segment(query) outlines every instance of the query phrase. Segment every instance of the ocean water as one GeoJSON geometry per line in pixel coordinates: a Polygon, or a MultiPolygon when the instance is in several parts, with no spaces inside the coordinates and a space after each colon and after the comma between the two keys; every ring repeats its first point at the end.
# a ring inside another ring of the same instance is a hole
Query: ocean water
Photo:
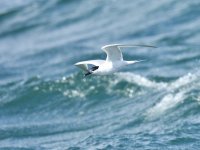
{"type": "Polygon", "coordinates": [[[0,0],[0,149],[23,150],[62,150],[66,149],[73,150],[121,150],[170,149],[177,150],[200,149],[200,43],[200,17],[200,2],[196,0],[162,0],[158,1],[152,0],[50,0],[0,0]],[[105,59],[106,55],[100,48],[110,43],[133,44],[143,44],[156,45],[157,49],[143,48],[123,48],[123,52],[125,60],[145,59],[146,61],[125,68],[121,72],[108,76],[92,76],[85,78],[80,70],[73,65],[75,62],[92,59],[105,59]]]}

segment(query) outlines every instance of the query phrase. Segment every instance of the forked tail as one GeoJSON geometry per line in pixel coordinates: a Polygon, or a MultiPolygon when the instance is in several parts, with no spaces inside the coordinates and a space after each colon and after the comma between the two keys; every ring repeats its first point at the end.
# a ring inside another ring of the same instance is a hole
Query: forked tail
{"type": "Polygon", "coordinates": [[[131,64],[135,64],[136,63],[146,61],[144,60],[136,60],[132,61],[125,61],[128,65],[131,64]]]}

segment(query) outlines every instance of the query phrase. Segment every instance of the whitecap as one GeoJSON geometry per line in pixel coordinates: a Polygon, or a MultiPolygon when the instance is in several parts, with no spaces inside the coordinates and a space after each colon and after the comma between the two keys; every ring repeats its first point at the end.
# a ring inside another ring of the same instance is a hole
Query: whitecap
{"type": "Polygon", "coordinates": [[[166,95],[154,106],[148,110],[146,114],[148,118],[153,119],[154,119],[165,113],[166,111],[173,108],[179,104],[179,103],[183,102],[186,96],[185,97],[185,92],[181,92],[177,93],[170,93],[166,95]]]}
{"type": "Polygon", "coordinates": [[[182,77],[181,77],[175,81],[169,84],[168,89],[169,90],[175,90],[188,85],[194,81],[198,79],[196,78],[199,77],[195,74],[188,73],[188,74],[182,77]]]}
{"type": "Polygon", "coordinates": [[[167,84],[162,82],[158,82],[160,83],[153,81],[152,81],[146,78],[139,75],[134,74],[129,72],[124,72],[126,73],[118,73],[116,74],[119,79],[124,80],[131,83],[134,83],[140,86],[154,88],[162,89],[167,87],[167,84]]]}
{"type": "Polygon", "coordinates": [[[199,83],[199,78],[198,74],[193,74],[189,73],[186,75],[181,77],[174,81],[170,83],[168,83],[168,85],[165,91],[163,92],[167,92],[164,97],[160,98],[162,99],[152,107],[148,109],[146,113],[148,118],[156,118],[162,115],[167,111],[170,109],[175,107],[186,99],[186,97],[192,90],[197,88],[197,86],[199,83]]]}

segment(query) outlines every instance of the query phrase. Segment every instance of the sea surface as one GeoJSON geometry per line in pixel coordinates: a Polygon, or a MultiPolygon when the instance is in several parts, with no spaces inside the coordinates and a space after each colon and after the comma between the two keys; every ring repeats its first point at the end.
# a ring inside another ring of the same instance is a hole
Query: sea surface
{"type": "Polygon", "coordinates": [[[200,0],[194,0],[75,0],[0,0],[0,149],[4,150],[169,150],[200,150],[200,16],[200,0]],[[126,44],[145,44],[157,46],[159,48],[122,48],[124,59],[129,60],[142,59],[146,61],[124,68],[121,72],[107,76],[92,76],[84,77],[83,72],[74,66],[76,62],[93,59],[106,59],[106,54],[101,50],[102,46],[115,43],[126,44]]]}

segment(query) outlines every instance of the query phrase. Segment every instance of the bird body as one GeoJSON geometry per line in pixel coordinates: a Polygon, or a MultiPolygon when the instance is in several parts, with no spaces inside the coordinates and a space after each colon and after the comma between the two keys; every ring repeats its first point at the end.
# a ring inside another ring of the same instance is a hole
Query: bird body
{"type": "Polygon", "coordinates": [[[112,45],[107,45],[102,47],[102,49],[107,55],[107,56],[106,60],[91,60],[79,62],[75,64],[75,65],[86,72],[85,76],[92,74],[97,75],[108,75],[118,71],[122,69],[124,66],[137,63],[142,61],[144,60],[139,60],[127,61],[123,60],[123,56],[120,48],[123,47],[148,47],[155,48],[157,47],[146,45],[130,45],[114,44],[110,44],[112,45]],[[89,65],[93,65],[93,67],[89,69],[88,66],[89,65]]]}

